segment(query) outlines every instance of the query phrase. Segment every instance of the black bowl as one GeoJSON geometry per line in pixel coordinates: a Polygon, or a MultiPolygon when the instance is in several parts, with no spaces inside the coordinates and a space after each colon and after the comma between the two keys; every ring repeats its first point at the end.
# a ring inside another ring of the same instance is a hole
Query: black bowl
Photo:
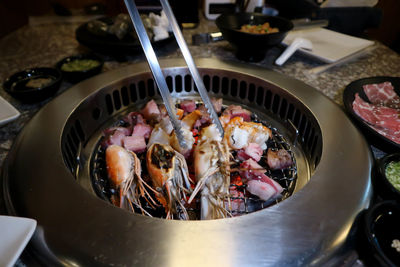
{"type": "Polygon", "coordinates": [[[12,96],[18,99],[23,102],[28,103],[38,102],[43,100],[54,95],[58,91],[62,79],[62,75],[60,71],[54,68],[32,68],[14,74],[7,79],[3,84],[4,90],[12,96]]]}
{"type": "Polygon", "coordinates": [[[369,84],[373,84],[387,82],[391,82],[394,87],[395,92],[400,96],[400,77],[379,76],[373,77],[363,78],[352,82],[345,87],[343,94],[343,102],[345,109],[350,116],[353,121],[359,128],[365,136],[370,144],[374,146],[387,153],[394,153],[400,151],[400,144],[399,144],[384,136],[379,133],[375,130],[369,126],[369,124],[356,114],[353,108],[352,104],[355,98],[355,94],[358,93],[361,98],[365,101],[369,102],[369,101],[363,90],[363,85],[369,84]]]}
{"type": "Polygon", "coordinates": [[[400,266],[400,252],[397,252],[395,248],[391,247],[394,239],[400,240],[400,203],[396,201],[385,201],[376,204],[369,208],[363,215],[360,221],[361,223],[357,241],[357,248],[361,258],[367,266],[400,266]]]}
{"type": "Polygon", "coordinates": [[[90,54],[80,54],[82,55],[78,55],[67,57],[63,59],[56,64],[56,67],[61,71],[64,78],[68,81],[74,83],[76,83],[93,76],[96,75],[101,72],[104,62],[100,57],[90,54]],[[99,64],[96,66],[88,69],[72,71],[63,70],[63,65],[66,64],[70,63],[77,60],[93,60],[98,62],[99,64]]]}
{"type": "Polygon", "coordinates": [[[228,41],[236,50],[236,55],[238,59],[254,62],[260,61],[264,58],[267,51],[271,48],[281,43],[284,38],[293,27],[293,23],[291,21],[281,17],[264,15],[259,13],[234,13],[232,14],[221,14],[216,20],[216,24],[222,33],[224,39],[228,41]],[[275,27],[279,29],[279,32],[267,34],[257,34],[242,32],[239,30],[241,26],[246,24],[257,25],[265,23],[265,22],[269,22],[271,27],[275,27]]]}
{"type": "Polygon", "coordinates": [[[376,167],[377,169],[377,174],[375,178],[374,185],[376,188],[380,197],[383,199],[389,199],[396,200],[400,201],[400,191],[393,186],[389,181],[386,176],[385,171],[388,164],[393,161],[394,162],[400,162],[400,153],[395,153],[393,154],[389,154],[378,160],[378,163],[376,167]]]}

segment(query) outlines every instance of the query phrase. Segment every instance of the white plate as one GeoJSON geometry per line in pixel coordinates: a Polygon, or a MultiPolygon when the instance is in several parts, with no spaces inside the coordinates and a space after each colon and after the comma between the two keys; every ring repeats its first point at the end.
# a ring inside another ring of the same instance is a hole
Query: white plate
{"type": "Polygon", "coordinates": [[[10,267],[13,266],[27,244],[31,237],[36,227],[36,220],[27,218],[8,216],[0,216],[0,266],[10,267]]]}
{"type": "Polygon", "coordinates": [[[17,118],[20,114],[18,110],[16,109],[9,103],[3,98],[0,95],[0,126],[1,126],[17,118]]]}
{"type": "Polygon", "coordinates": [[[296,37],[301,37],[311,41],[313,47],[311,51],[300,49],[298,51],[328,63],[332,63],[366,48],[374,44],[374,42],[365,39],[359,38],[322,28],[314,28],[310,29],[293,31],[289,32],[283,42],[286,45],[290,45],[296,37]]]}

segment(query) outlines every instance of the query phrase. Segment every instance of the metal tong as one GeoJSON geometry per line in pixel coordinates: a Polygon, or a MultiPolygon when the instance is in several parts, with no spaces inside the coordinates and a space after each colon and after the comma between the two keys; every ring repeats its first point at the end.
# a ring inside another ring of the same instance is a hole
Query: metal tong
{"type": "MultiPolygon", "coordinates": [[[[153,48],[149,39],[137,8],[133,0],[124,0],[129,14],[131,18],[151,70],[157,85],[159,89],[167,111],[178,139],[179,143],[182,148],[186,148],[187,146],[182,133],[181,122],[177,119],[175,106],[170,93],[163,74],[153,48]]],[[[194,62],[172,10],[167,0],[160,0],[165,13],[184,58],[200,95],[207,110],[213,122],[217,127],[222,138],[224,134],[223,128],[211,102],[199,73],[194,62]]]]}

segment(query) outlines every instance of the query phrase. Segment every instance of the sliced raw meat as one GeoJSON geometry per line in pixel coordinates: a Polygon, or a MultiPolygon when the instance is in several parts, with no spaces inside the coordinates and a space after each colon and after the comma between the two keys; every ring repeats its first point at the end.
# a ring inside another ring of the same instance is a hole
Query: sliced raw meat
{"type": "Polygon", "coordinates": [[[400,111],[395,109],[383,106],[379,106],[373,105],[363,100],[358,94],[355,95],[355,99],[352,106],[356,114],[371,124],[378,127],[387,129],[395,133],[400,131],[400,111]]]}
{"type": "Polygon", "coordinates": [[[389,107],[394,108],[400,108],[400,97],[397,95],[391,82],[383,82],[385,83],[375,84],[368,84],[363,86],[364,91],[369,100],[372,104],[375,104],[389,107]]]}

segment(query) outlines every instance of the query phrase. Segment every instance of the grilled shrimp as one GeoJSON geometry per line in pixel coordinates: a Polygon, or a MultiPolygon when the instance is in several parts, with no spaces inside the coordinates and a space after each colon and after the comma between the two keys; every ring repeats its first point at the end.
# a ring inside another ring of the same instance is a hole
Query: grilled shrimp
{"type": "Polygon", "coordinates": [[[224,218],[231,215],[225,207],[224,201],[230,201],[229,195],[230,177],[230,155],[228,147],[225,141],[220,136],[215,124],[211,124],[211,125],[203,129],[194,152],[194,160],[195,176],[197,184],[189,200],[189,204],[200,190],[201,192],[201,219],[211,219],[224,218]]]}
{"type": "Polygon", "coordinates": [[[251,143],[257,143],[263,150],[266,149],[266,142],[272,135],[272,131],[267,127],[260,123],[250,122],[244,121],[242,117],[233,117],[225,127],[225,134],[224,138],[228,144],[230,148],[237,150],[247,147],[251,143]]]}
{"type": "Polygon", "coordinates": [[[146,157],[146,161],[148,172],[153,183],[153,186],[157,192],[156,196],[159,201],[164,207],[167,214],[166,219],[173,219],[175,214],[182,219],[189,219],[188,213],[182,202],[182,199],[186,199],[186,193],[191,193],[190,181],[187,164],[185,159],[182,154],[174,150],[171,146],[154,142],[148,149],[146,157]]]}
{"type": "Polygon", "coordinates": [[[144,213],[148,214],[143,208],[140,202],[140,197],[143,197],[151,206],[151,203],[156,204],[154,200],[151,197],[146,188],[153,190],[141,177],[141,166],[140,161],[134,152],[129,151],[118,145],[112,145],[106,148],[106,158],[107,172],[112,185],[119,193],[118,198],[113,200],[113,202],[116,206],[123,207],[133,212],[135,207],[139,208],[144,213]]]}

